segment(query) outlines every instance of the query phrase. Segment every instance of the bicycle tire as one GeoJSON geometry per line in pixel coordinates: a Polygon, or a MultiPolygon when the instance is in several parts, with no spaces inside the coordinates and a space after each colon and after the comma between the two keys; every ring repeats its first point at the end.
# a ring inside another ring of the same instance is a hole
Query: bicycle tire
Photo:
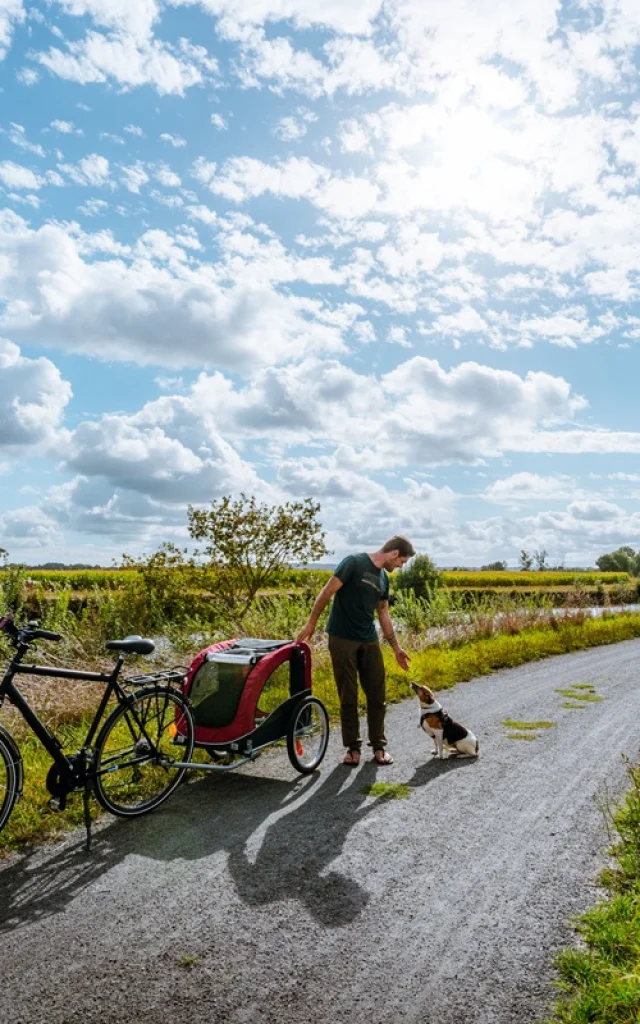
{"type": "Polygon", "coordinates": [[[4,828],[16,803],[21,795],[23,786],[23,771],[22,758],[18,747],[10,734],[4,727],[0,726],[0,832],[4,828]]]}
{"type": "Polygon", "coordinates": [[[164,802],[177,787],[187,771],[186,767],[171,768],[172,761],[185,762],[191,760],[195,735],[195,728],[188,701],[175,688],[149,686],[135,692],[126,702],[118,705],[104,723],[96,741],[92,774],[97,799],[108,812],[121,817],[135,817],[149,812],[164,802]],[[180,744],[175,743],[179,719],[180,744]],[[149,738],[155,751],[149,747],[149,738]]]}

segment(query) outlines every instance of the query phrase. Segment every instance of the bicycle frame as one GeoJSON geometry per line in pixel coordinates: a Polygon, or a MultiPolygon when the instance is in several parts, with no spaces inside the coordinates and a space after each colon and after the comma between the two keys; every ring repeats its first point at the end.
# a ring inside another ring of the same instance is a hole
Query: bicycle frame
{"type": "Polygon", "coordinates": [[[127,695],[117,680],[124,661],[123,656],[119,657],[111,674],[59,668],[34,664],[29,665],[22,663],[22,658],[29,648],[26,644],[19,646],[8,667],[0,686],[0,706],[5,697],[19,712],[62,772],[69,772],[71,765],[69,758],[62,752],[62,744],[40,719],[13,681],[15,675],[21,674],[106,683],[106,688],[84,742],[83,749],[90,747],[111,696],[114,692],[120,702],[127,702],[127,695]]]}

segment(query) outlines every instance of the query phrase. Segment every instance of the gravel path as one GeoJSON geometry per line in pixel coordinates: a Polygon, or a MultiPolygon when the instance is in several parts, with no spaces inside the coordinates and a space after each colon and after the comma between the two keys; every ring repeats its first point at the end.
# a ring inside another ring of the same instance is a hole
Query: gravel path
{"type": "Polygon", "coordinates": [[[596,799],[621,793],[626,779],[621,754],[636,756],[640,742],[639,641],[630,641],[497,673],[443,693],[444,706],[479,736],[482,757],[477,761],[430,761],[428,740],[417,728],[417,700],[390,708],[387,727],[395,765],[379,770],[365,758],[357,772],[343,767],[337,730],[318,777],[296,778],[281,749],[225,777],[211,776],[182,789],[156,814],[130,823],[107,818],[96,834],[94,853],[85,855],[80,831],[28,857],[15,857],[0,866],[0,1018],[18,1024],[209,1024],[218,1020],[236,1024],[347,1024],[360,1019],[376,1024],[495,1024],[542,1021],[553,994],[550,958],[573,938],[567,921],[597,898],[594,880],[607,844],[596,799]],[[552,720],[558,724],[531,743],[506,739],[503,718],[552,720]],[[563,709],[555,687],[591,682],[605,699],[579,710],[563,709]],[[383,802],[362,794],[362,787],[376,780],[406,782],[413,788],[409,799],[383,802]]]}

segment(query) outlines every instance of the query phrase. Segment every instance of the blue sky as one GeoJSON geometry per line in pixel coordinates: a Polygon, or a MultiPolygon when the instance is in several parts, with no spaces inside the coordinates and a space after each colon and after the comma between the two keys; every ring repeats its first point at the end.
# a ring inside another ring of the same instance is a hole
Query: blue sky
{"type": "Polygon", "coordinates": [[[622,543],[640,547],[640,432],[637,427],[640,207],[639,7],[636,1],[476,0],[159,0],[0,0],[0,543],[14,560],[110,563],[122,553],[152,552],[162,541],[186,542],[186,506],[245,491],[269,503],[315,497],[334,558],[354,549],[371,549],[401,531],[442,565],[517,564],[520,550],[547,550],[551,564],[586,565],[622,543]]]}

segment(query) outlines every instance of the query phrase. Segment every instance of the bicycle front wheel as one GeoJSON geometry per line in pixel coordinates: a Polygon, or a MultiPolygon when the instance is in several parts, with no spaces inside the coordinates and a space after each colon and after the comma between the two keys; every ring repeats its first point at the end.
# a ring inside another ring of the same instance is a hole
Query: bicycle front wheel
{"type": "Polygon", "coordinates": [[[23,776],[22,761],[20,753],[10,734],[0,725],[0,831],[4,828],[14,806],[22,792],[23,776]]]}
{"type": "Polygon", "coordinates": [[[95,789],[98,802],[112,814],[124,817],[133,817],[149,812],[162,803],[176,789],[187,769],[178,765],[191,759],[194,743],[194,723],[188,703],[178,691],[170,687],[148,687],[133,694],[127,702],[119,705],[105,722],[97,739],[94,754],[95,789]]]}

